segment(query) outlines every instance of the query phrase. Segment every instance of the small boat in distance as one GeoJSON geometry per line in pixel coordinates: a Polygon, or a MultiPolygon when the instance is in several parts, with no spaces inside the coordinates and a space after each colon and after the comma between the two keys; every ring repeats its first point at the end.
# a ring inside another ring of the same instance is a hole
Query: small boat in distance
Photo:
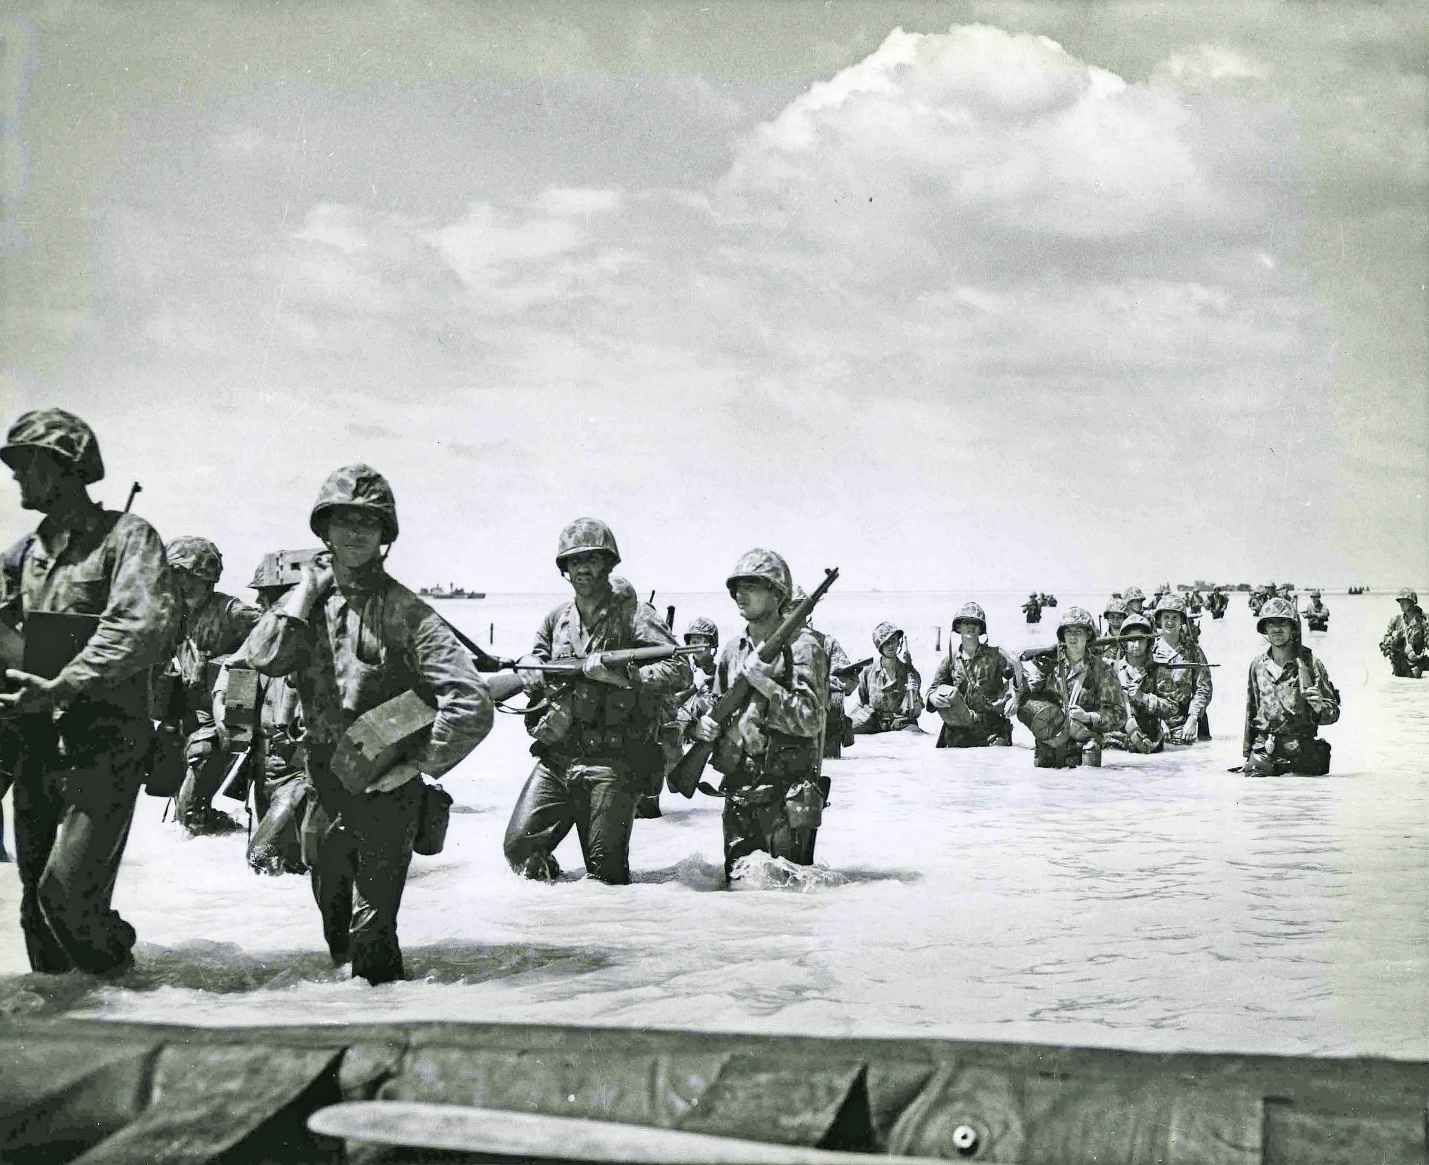
{"type": "Polygon", "coordinates": [[[424,587],[419,589],[418,594],[422,597],[432,599],[485,599],[485,592],[470,591],[464,588],[458,587],[453,583],[444,588],[439,585],[431,588],[424,587]]]}

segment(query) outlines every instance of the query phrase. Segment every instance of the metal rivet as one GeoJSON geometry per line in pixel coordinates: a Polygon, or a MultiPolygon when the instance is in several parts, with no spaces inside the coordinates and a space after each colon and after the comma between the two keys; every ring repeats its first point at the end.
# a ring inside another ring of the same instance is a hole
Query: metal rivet
{"type": "Polygon", "coordinates": [[[955,1149],[962,1155],[970,1155],[976,1150],[979,1139],[977,1129],[964,1123],[956,1127],[952,1134],[952,1143],[955,1149]]]}

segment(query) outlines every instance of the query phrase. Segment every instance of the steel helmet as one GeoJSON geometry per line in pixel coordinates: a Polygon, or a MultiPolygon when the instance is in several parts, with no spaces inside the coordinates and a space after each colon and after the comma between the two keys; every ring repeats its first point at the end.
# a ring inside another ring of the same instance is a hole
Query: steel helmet
{"type": "Polygon", "coordinates": [[[987,632],[987,623],[984,609],[977,602],[969,602],[961,606],[954,617],[951,624],[953,631],[957,632],[958,624],[963,621],[976,622],[979,626],[979,635],[987,632]]]}
{"type": "Polygon", "coordinates": [[[324,481],[310,513],[310,529],[320,538],[326,538],[326,523],[319,520],[331,510],[342,507],[361,509],[378,516],[382,523],[382,542],[390,544],[397,539],[399,531],[394,495],[389,484],[383,475],[365,464],[355,463],[335,470],[324,481]]]}
{"type": "Polygon", "coordinates": [[[210,582],[217,582],[223,571],[223,560],[218,547],[208,539],[195,536],[185,536],[170,540],[165,549],[166,561],[170,568],[181,569],[210,582]]]}
{"type": "Polygon", "coordinates": [[[1057,636],[1059,641],[1063,640],[1065,632],[1069,629],[1079,627],[1087,631],[1090,638],[1097,638],[1097,627],[1092,615],[1084,608],[1073,606],[1066,609],[1062,615],[1057,630],[1057,636]]]}
{"type": "Polygon", "coordinates": [[[1311,598],[1318,598],[1322,597],[1322,590],[1318,588],[1312,588],[1308,593],[1311,598]]]}
{"type": "Polygon", "coordinates": [[[892,638],[902,634],[902,630],[890,622],[884,621],[878,624],[873,631],[872,638],[875,648],[881,652],[883,645],[892,638]]]}
{"type": "Polygon", "coordinates": [[[1186,612],[1186,604],[1183,596],[1168,593],[1161,597],[1154,608],[1153,615],[1157,616],[1164,612],[1172,612],[1180,614],[1184,620],[1186,612]]]}
{"type": "Polygon", "coordinates": [[[1412,603],[1418,604],[1418,598],[1417,594],[1414,590],[1407,588],[1400,589],[1396,596],[1396,601],[1408,600],[1412,603]]]}
{"type": "Polygon", "coordinates": [[[321,554],[327,553],[323,547],[310,549],[274,551],[265,555],[256,568],[252,579],[248,585],[250,589],[286,588],[298,582],[301,576],[301,567],[306,563],[314,561],[321,554]]]}
{"type": "Polygon", "coordinates": [[[1299,621],[1298,613],[1294,605],[1289,600],[1278,597],[1274,597],[1267,600],[1262,607],[1256,624],[1257,632],[1263,634],[1265,629],[1265,624],[1271,620],[1282,620],[1292,623],[1298,627],[1299,621]]]}
{"type": "Polygon", "coordinates": [[[709,637],[715,647],[719,645],[719,630],[717,625],[709,618],[701,616],[692,620],[687,627],[683,636],[684,642],[688,645],[691,636],[697,635],[709,637]]]}
{"type": "Polygon", "coordinates": [[[791,573],[785,560],[777,552],[756,547],[742,555],[726,580],[726,586],[733,597],[735,584],[742,579],[753,579],[769,585],[779,593],[782,602],[787,602],[793,592],[794,586],[791,573]]]}
{"type": "Polygon", "coordinates": [[[1119,633],[1122,637],[1133,634],[1137,631],[1149,636],[1153,633],[1153,628],[1150,622],[1144,615],[1132,612],[1121,625],[1119,633]]]}
{"type": "Polygon", "coordinates": [[[1116,597],[1109,599],[1102,615],[1106,616],[1114,614],[1128,615],[1128,609],[1124,601],[1116,597]]]}
{"type": "Polygon", "coordinates": [[[1146,597],[1144,591],[1138,586],[1132,586],[1123,591],[1123,600],[1129,604],[1131,601],[1140,600],[1144,601],[1146,597]]]}
{"type": "Polygon", "coordinates": [[[86,485],[101,481],[105,473],[97,441],[92,430],[82,419],[64,410],[53,408],[25,412],[12,425],[0,450],[0,459],[13,468],[15,463],[12,455],[24,448],[43,449],[68,467],[86,485]]]}
{"type": "Polygon", "coordinates": [[[559,536],[555,559],[558,569],[564,569],[564,559],[580,554],[599,551],[610,555],[612,567],[622,561],[614,534],[606,523],[598,519],[583,516],[574,520],[563,528],[559,536]]]}

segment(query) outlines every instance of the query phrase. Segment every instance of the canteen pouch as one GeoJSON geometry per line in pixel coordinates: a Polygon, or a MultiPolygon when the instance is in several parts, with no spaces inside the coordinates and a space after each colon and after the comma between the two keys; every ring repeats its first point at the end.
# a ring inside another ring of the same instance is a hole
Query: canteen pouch
{"type": "Polygon", "coordinates": [[[785,795],[784,807],[787,820],[791,830],[818,828],[821,822],[824,799],[822,792],[813,780],[801,781],[789,788],[785,795]]]}
{"type": "Polygon", "coordinates": [[[453,800],[452,796],[438,784],[424,781],[422,804],[413,849],[415,853],[431,856],[442,853],[449,823],[450,811],[453,800]]]}

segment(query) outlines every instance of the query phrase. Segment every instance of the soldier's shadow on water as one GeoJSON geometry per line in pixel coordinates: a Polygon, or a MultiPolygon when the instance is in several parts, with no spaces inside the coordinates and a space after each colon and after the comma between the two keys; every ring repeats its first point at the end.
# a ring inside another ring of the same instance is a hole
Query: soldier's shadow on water
{"type": "MultiPolygon", "coordinates": [[[[143,993],[172,988],[222,995],[279,990],[302,984],[344,983],[351,978],[348,967],[335,968],[326,953],[309,950],[250,953],[236,944],[202,941],[171,948],[140,943],[136,949],[136,966],[120,977],[106,978],[75,972],[59,975],[24,974],[0,979],[0,1017],[54,1015],[102,1004],[102,997],[116,991],[143,993]]],[[[483,945],[458,940],[403,948],[407,980],[434,983],[484,982],[532,973],[547,975],[578,975],[614,965],[614,955],[598,949],[531,944],[483,945]]]]}

